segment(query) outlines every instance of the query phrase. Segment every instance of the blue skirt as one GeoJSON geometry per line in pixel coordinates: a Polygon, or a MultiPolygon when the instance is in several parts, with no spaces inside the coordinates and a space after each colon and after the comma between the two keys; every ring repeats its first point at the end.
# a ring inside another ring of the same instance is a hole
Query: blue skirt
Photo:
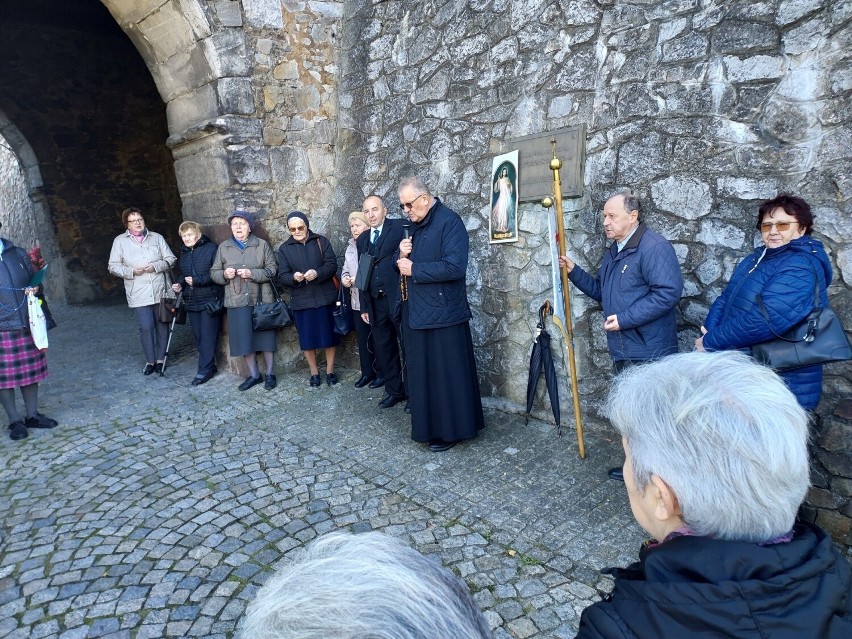
{"type": "Polygon", "coordinates": [[[337,346],[340,342],[340,336],[334,332],[334,322],[333,315],[334,305],[323,306],[323,307],[299,310],[293,311],[301,350],[312,350],[337,346]]]}

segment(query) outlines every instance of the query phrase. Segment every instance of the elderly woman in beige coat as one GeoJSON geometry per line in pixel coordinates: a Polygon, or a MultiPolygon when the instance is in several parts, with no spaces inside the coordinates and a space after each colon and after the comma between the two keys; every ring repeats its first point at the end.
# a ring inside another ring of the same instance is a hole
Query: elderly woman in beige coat
{"type": "Polygon", "coordinates": [[[254,219],[251,214],[243,211],[235,211],[227,218],[233,236],[220,244],[212,264],[210,274],[212,281],[225,286],[224,304],[227,311],[230,355],[244,357],[250,375],[239,387],[239,391],[245,391],[262,382],[267,390],[275,388],[277,381],[273,371],[277,332],[273,330],[259,331],[253,329],[252,311],[255,304],[274,301],[273,289],[268,283],[276,276],[278,267],[274,252],[266,241],[252,234],[254,219]],[[265,377],[260,374],[256,357],[258,350],[263,353],[266,371],[265,377]]]}
{"type": "Polygon", "coordinates": [[[377,375],[377,367],[375,349],[369,324],[363,320],[358,289],[354,287],[354,282],[357,275],[358,265],[358,259],[356,241],[360,234],[369,228],[365,214],[361,211],[352,211],[348,218],[350,229],[352,236],[347,246],[341,276],[342,284],[350,289],[351,297],[351,310],[357,338],[361,372],[361,376],[355,383],[355,387],[361,388],[374,381],[377,375]]]}
{"type": "Polygon", "coordinates": [[[148,375],[162,370],[162,364],[165,358],[168,335],[168,324],[159,321],[157,312],[160,300],[165,296],[174,297],[166,273],[177,260],[162,235],[148,230],[140,209],[130,206],[122,212],[122,222],[127,230],[114,239],[108,262],[108,269],[110,273],[123,279],[128,305],[135,311],[140,328],[141,341],[146,360],[143,374],[148,375]]]}

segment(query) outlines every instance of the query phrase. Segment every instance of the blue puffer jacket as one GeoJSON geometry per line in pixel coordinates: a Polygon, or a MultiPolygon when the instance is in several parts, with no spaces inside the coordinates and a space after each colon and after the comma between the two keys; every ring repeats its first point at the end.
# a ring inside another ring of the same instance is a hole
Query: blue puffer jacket
{"type": "Polygon", "coordinates": [[[569,279],[582,291],[602,304],[604,318],[616,314],[620,330],[607,332],[608,348],[614,361],[629,360],[652,360],[678,352],[676,309],[683,289],[683,280],[678,261],[672,245],[662,236],[641,223],[620,253],[614,241],[604,256],[597,275],[593,277],[576,264],[569,274],[569,279]]]}
{"type": "MultiPolygon", "coordinates": [[[[822,243],[806,235],[778,248],[759,247],[737,266],[727,287],[712,305],[705,322],[708,332],[703,339],[704,348],[709,351],[741,349],[774,339],[773,333],[782,334],[807,316],[813,307],[815,275],[818,281],[820,305],[827,305],[827,288],[832,278],[831,265],[822,243]],[[764,318],[756,302],[758,294],[762,297],[770,323],[764,318]]],[[[822,365],[780,373],[782,378],[804,408],[813,410],[819,402],[822,388],[822,365]]]]}
{"type": "Polygon", "coordinates": [[[435,203],[425,219],[413,225],[412,274],[408,279],[409,326],[413,329],[431,329],[457,325],[468,321],[472,315],[467,301],[465,280],[468,260],[469,240],[465,225],[458,214],[441,203],[436,197],[435,203]]]}

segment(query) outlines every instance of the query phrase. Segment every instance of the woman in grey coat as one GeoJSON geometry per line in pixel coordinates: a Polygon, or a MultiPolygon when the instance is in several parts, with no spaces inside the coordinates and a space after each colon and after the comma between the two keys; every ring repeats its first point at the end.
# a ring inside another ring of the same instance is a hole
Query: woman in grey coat
{"type": "Polygon", "coordinates": [[[233,236],[220,244],[212,264],[210,274],[212,281],[225,286],[224,305],[227,310],[230,356],[243,356],[250,374],[239,387],[239,391],[245,391],[262,382],[267,390],[275,388],[277,381],[273,371],[277,332],[273,330],[261,331],[254,330],[252,322],[252,311],[255,304],[273,301],[272,287],[264,284],[269,282],[275,277],[278,268],[274,253],[266,241],[252,234],[254,219],[251,214],[243,211],[235,211],[227,218],[233,236]],[[266,372],[265,377],[260,374],[256,358],[257,351],[263,352],[266,372]]]}
{"type": "Polygon", "coordinates": [[[166,273],[177,260],[162,235],[149,231],[145,225],[144,218],[139,208],[129,207],[122,212],[122,222],[127,230],[114,239],[107,267],[110,273],[123,279],[128,305],[135,310],[140,329],[140,337],[146,360],[143,375],[160,372],[165,358],[168,335],[168,324],[158,321],[158,306],[163,296],[174,297],[166,273]]]}

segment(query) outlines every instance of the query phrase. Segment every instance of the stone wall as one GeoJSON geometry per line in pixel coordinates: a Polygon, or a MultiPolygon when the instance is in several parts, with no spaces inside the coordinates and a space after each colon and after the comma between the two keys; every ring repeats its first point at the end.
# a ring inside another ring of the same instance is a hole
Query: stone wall
{"type": "MultiPolygon", "coordinates": [[[[648,204],[648,224],[672,240],[687,281],[678,316],[682,350],[690,350],[710,305],[724,287],[735,265],[760,242],[754,227],[758,202],[786,190],[805,197],[816,211],[815,237],[823,241],[835,267],[830,299],[847,327],[852,327],[852,190],[850,121],[852,117],[852,3],[823,0],[736,1],[708,0],[575,0],[560,2],[533,0],[431,1],[427,3],[348,1],[340,94],[339,199],[353,201],[370,190],[387,195],[391,211],[397,207],[394,185],[403,175],[416,174],[464,218],[472,240],[468,285],[483,393],[496,405],[517,409],[525,399],[527,361],[538,307],[551,294],[545,211],[536,204],[521,205],[519,243],[488,245],[487,237],[491,160],[495,154],[512,149],[512,138],[585,123],[588,131],[583,197],[565,201],[569,253],[585,268],[595,270],[605,247],[600,212],[605,196],[618,187],[632,186],[648,204]]],[[[579,384],[584,411],[596,411],[611,377],[599,305],[575,291],[573,304],[579,384]]],[[[819,500],[849,530],[850,432],[831,426],[828,472],[840,477],[816,481],[832,497],[819,500]]],[[[827,365],[821,414],[830,415],[841,398],[852,396],[852,365],[827,365]]],[[[563,415],[573,415],[564,365],[560,390],[563,415]]],[[[539,398],[540,417],[547,418],[544,400],[539,398]]]]}

